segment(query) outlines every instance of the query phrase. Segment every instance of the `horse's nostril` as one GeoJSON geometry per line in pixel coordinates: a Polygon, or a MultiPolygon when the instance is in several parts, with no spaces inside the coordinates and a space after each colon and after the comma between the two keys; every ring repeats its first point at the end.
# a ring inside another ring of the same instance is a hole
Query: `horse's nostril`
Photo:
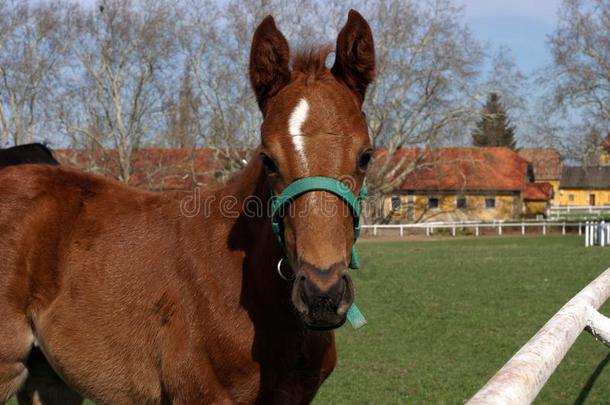
{"type": "Polygon", "coordinates": [[[337,308],[337,314],[341,316],[345,315],[349,308],[353,302],[354,295],[353,284],[350,276],[346,273],[341,275],[342,286],[341,299],[337,308]]]}
{"type": "Polygon", "coordinates": [[[301,274],[296,276],[292,291],[292,300],[295,307],[299,312],[306,315],[309,312],[308,307],[308,299],[305,285],[306,279],[305,275],[301,274]]]}
{"type": "Polygon", "coordinates": [[[323,329],[334,328],[342,324],[345,320],[345,316],[353,301],[353,287],[351,279],[344,266],[324,270],[310,266],[302,267],[300,272],[295,277],[292,293],[292,300],[295,308],[309,327],[323,329]]]}

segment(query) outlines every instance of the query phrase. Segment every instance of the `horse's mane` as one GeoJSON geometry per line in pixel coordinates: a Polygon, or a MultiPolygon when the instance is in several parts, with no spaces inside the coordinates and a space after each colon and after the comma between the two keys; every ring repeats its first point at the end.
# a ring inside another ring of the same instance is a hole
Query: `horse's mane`
{"type": "Polygon", "coordinates": [[[293,71],[300,72],[308,75],[317,76],[323,73],[327,70],[326,61],[330,53],[334,51],[333,46],[326,44],[328,45],[319,46],[315,47],[311,46],[304,48],[298,50],[292,62],[292,67],[293,71]]]}

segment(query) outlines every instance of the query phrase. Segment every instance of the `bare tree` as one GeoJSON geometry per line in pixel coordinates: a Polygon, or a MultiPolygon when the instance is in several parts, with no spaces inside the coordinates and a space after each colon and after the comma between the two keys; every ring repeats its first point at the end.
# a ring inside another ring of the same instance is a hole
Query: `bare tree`
{"type": "Polygon", "coordinates": [[[558,10],[559,23],[555,31],[547,40],[553,57],[553,63],[538,73],[537,84],[547,91],[536,102],[535,116],[531,123],[537,138],[528,140],[537,146],[552,147],[560,151],[563,157],[572,163],[585,164],[591,160],[592,153],[600,145],[594,145],[597,131],[606,132],[610,125],[610,0],[564,0],[558,10]]]}
{"type": "Polygon", "coordinates": [[[506,109],[510,114],[515,116],[528,114],[528,104],[527,95],[530,89],[528,77],[524,73],[520,71],[514,60],[514,56],[511,49],[506,46],[500,46],[488,55],[490,66],[487,76],[480,89],[484,94],[495,93],[501,96],[506,109]]]}
{"type": "Polygon", "coordinates": [[[554,65],[547,78],[552,87],[553,107],[560,109],[578,109],[589,119],[607,127],[610,123],[610,0],[564,0],[559,10],[559,22],[557,30],[548,38],[553,57],[554,65]]]}
{"type": "Polygon", "coordinates": [[[55,7],[13,0],[0,0],[0,139],[2,144],[32,142],[34,138],[45,139],[50,135],[44,132],[43,124],[46,120],[45,113],[45,104],[50,103],[55,90],[53,83],[65,56],[65,51],[69,45],[69,38],[63,37],[58,28],[63,20],[62,12],[69,13],[70,8],[59,4],[55,7]]]}
{"type": "Polygon", "coordinates": [[[174,70],[175,42],[173,32],[178,6],[170,2],[146,1],[142,2],[109,0],[97,9],[81,9],[73,24],[78,38],[71,50],[77,62],[71,66],[72,80],[66,84],[66,89],[58,115],[62,130],[77,143],[101,148],[110,147],[115,149],[120,180],[128,182],[133,172],[132,153],[144,143],[153,140],[162,133],[167,115],[165,91],[176,80],[170,78],[174,70]]]}

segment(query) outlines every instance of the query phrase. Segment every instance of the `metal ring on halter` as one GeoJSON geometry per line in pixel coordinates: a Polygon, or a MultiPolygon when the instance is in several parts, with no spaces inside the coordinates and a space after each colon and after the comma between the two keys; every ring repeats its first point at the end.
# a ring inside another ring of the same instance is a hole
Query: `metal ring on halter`
{"type": "Polygon", "coordinates": [[[279,275],[283,280],[287,281],[291,280],[290,279],[284,276],[281,270],[281,266],[283,262],[284,258],[282,258],[278,261],[277,266],[277,271],[279,275]]]}

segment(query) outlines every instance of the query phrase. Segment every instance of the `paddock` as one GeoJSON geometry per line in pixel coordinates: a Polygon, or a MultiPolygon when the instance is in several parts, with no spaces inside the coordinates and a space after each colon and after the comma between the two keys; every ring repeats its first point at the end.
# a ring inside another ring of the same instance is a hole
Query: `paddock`
{"type": "MultiPolygon", "coordinates": [[[[568,301],[610,266],[609,249],[586,249],[581,235],[545,235],[536,235],[412,241],[406,242],[370,239],[360,244],[363,268],[355,277],[359,305],[370,324],[356,332],[344,327],[338,333],[340,363],[335,375],[322,388],[316,403],[389,403],[465,403],[568,301]]],[[[610,395],[610,355],[607,348],[587,333],[582,333],[538,396],[538,403],[604,403],[610,395]]],[[[599,312],[609,314],[610,306],[607,302],[599,312]]]]}
{"type": "Polygon", "coordinates": [[[581,332],[585,329],[601,342],[610,348],[610,319],[598,312],[599,307],[607,301],[610,296],[610,268],[608,268],[562,307],[490,380],[467,404],[472,405],[495,404],[526,404],[532,402],[560,363],[581,332]]]}

